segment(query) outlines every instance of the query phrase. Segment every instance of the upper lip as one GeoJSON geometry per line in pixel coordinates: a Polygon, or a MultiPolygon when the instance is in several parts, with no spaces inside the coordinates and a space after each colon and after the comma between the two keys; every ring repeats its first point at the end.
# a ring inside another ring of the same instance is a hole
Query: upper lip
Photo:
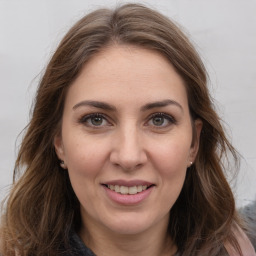
{"type": "Polygon", "coordinates": [[[108,185],[114,185],[125,186],[129,187],[142,185],[143,187],[144,185],[148,186],[155,185],[151,182],[150,182],[142,180],[132,180],[126,181],[128,180],[123,180],[119,179],[121,180],[113,180],[105,182],[104,182],[101,184],[108,185]]]}

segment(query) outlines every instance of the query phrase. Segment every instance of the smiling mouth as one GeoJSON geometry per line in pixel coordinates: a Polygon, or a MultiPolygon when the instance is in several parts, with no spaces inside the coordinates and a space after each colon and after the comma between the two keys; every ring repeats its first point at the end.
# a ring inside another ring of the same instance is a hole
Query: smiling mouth
{"type": "Polygon", "coordinates": [[[131,186],[130,187],[121,185],[114,185],[102,184],[105,186],[109,189],[117,193],[125,195],[134,195],[146,190],[155,185],[152,185],[154,184],[147,186],[149,185],[145,185],[131,186]]]}

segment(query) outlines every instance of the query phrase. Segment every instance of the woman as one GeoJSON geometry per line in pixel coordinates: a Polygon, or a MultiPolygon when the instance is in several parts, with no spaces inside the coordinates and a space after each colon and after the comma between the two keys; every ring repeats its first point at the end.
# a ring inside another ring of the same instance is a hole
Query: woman
{"type": "Polygon", "coordinates": [[[226,138],[218,117],[213,108],[206,84],[206,71],[199,57],[183,33],[169,19],[150,9],[140,5],[128,4],[113,10],[101,9],[89,14],[76,23],[63,39],[48,65],[38,89],[33,113],[16,162],[15,176],[21,175],[14,184],[3,215],[1,231],[3,255],[255,255],[250,243],[242,230],[239,218],[235,210],[235,202],[230,188],[223,173],[223,159],[230,151],[236,160],[236,152],[226,138]]]}

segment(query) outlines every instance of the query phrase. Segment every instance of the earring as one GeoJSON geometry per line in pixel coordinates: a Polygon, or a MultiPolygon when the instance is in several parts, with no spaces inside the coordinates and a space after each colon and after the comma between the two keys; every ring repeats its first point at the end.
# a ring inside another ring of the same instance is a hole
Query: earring
{"type": "Polygon", "coordinates": [[[61,168],[66,169],[67,169],[65,162],[62,160],[61,159],[60,164],[61,168]]]}
{"type": "Polygon", "coordinates": [[[188,168],[192,166],[193,164],[192,160],[191,162],[190,160],[188,168]]]}

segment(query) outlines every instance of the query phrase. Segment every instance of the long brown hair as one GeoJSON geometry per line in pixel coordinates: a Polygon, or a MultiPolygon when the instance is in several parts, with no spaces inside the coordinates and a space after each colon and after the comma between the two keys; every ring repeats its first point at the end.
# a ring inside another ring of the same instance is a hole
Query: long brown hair
{"type": "Polygon", "coordinates": [[[223,249],[224,242],[229,242],[240,250],[233,232],[235,225],[239,225],[235,210],[235,202],[230,188],[224,174],[223,158],[231,152],[236,161],[236,152],[225,136],[220,120],[215,111],[207,87],[207,75],[203,64],[196,51],[187,38],[175,24],[167,18],[159,13],[144,6],[136,4],[126,4],[113,10],[103,9],[92,12],[77,22],[64,37],[50,61],[42,78],[37,91],[32,117],[22,142],[15,166],[14,177],[19,175],[19,179],[15,180],[10,194],[5,206],[5,211],[2,217],[1,233],[2,237],[2,252],[5,256],[15,255],[15,251],[22,255],[57,255],[60,244],[65,244],[70,230],[80,225],[79,204],[70,184],[68,174],[60,168],[53,144],[54,136],[60,132],[63,109],[66,93],[70,85],[77,77],[82,68],[89,59],[108,45],[121,44],[128,44],[158,51],[170,61],[185,82],[191,116],[193,119],[200,118],[203,122],[203,128],[198,155],[194,164],[187,172],[185,183],[181,193],[171,210],[169,226],[169,232],[182,255],[218,255],[223,249]]]}

